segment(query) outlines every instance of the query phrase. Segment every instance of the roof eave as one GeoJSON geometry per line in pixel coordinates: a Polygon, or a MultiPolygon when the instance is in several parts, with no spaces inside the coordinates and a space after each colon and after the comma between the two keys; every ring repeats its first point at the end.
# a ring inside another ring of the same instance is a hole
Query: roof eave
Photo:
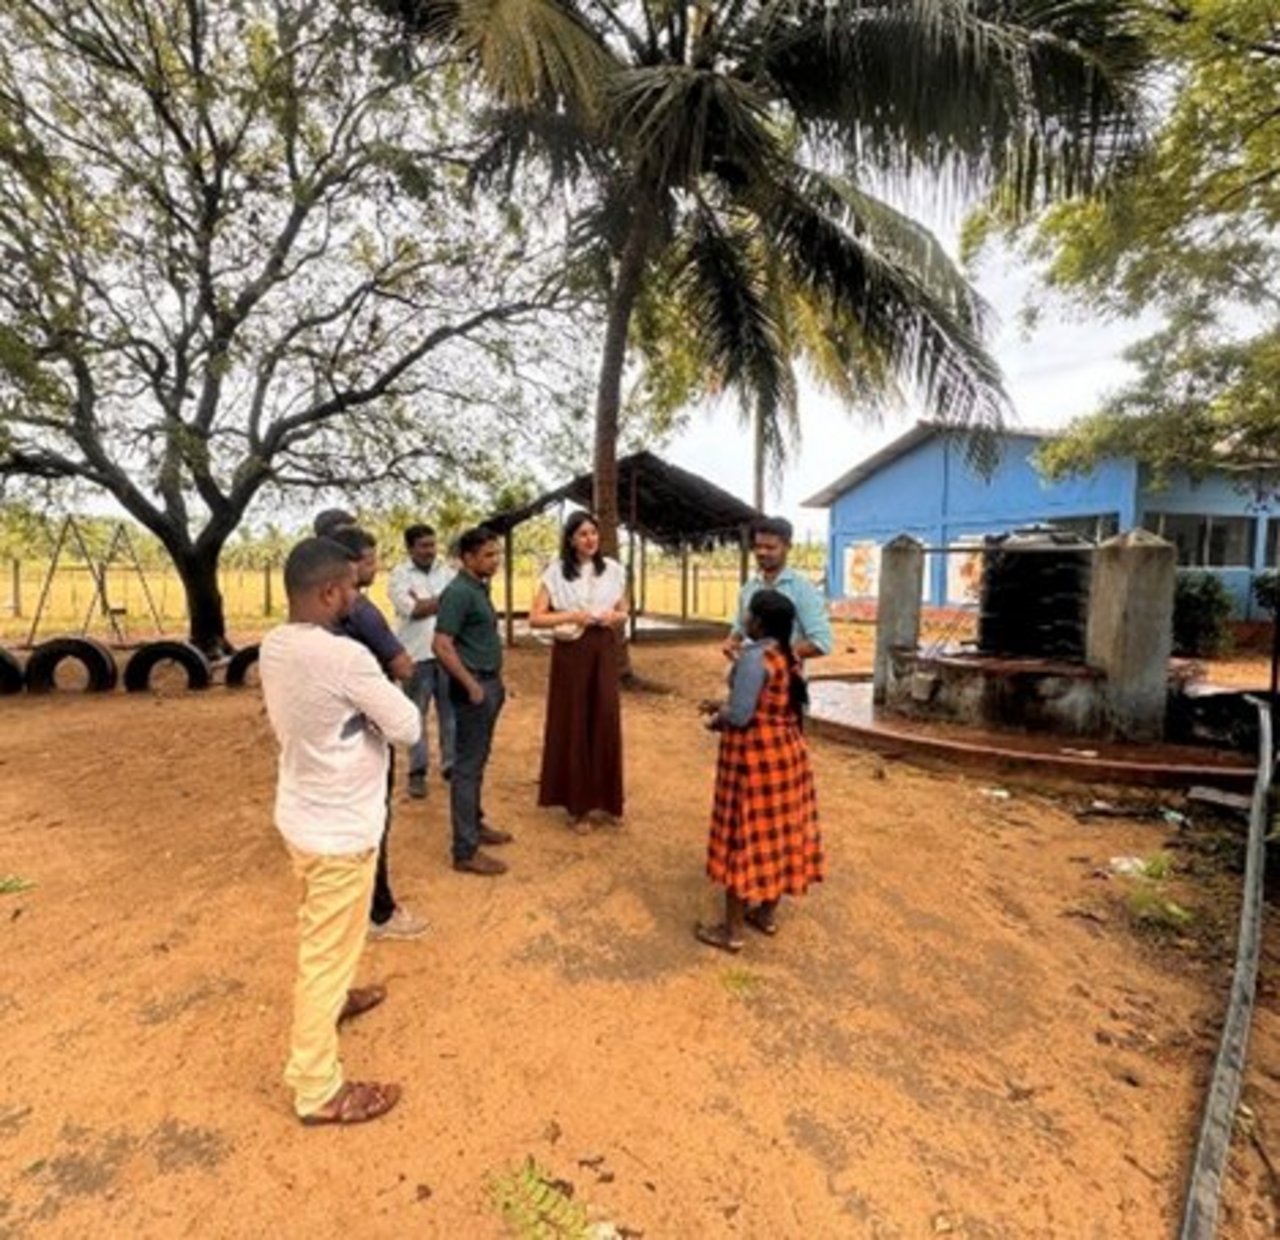
{"type": "MultiPolygon", "coordinates": [[[[804,508],[830,508],[843,494],[921,444],[940,434],[963,434],[975,428],[955,426],[936,420],[922,419],[914,424],[901,435],[868,457],[801,504],[804,508]]],[[[1006,437],[1049,439],[1060,433],[1045,428],[1019,427],[1006,427],[996,433],[1006,437]]]]}

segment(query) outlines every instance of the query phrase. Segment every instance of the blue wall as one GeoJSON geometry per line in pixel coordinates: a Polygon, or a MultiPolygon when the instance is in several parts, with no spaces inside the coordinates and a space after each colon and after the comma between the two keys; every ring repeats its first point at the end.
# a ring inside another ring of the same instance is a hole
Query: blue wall
{"type": "MultiPolygon", "coordinates": [[[[942,546],[968,536],[998,533],[1028,522],[1116,513],[1121,529],[1131,528],[1138,520],[1138,472],[1131,461],[1110,461],[1089,476],[1050,484],[1043,480],[1030,460],[1043,441],[1031,436],[1007,435],[999,464],[990,479],[982,477],[967,463],[963,437],[938,433],[892,461],[839,496],[831,508],[828,554],[828,593],[831,598],[844,598],[844,549],[851,543],[873,541],[882,544],[903,531],[931,546],[942,546]]],[[[940,603],[946,599],[946,556],[929,556],[927,562],[929,602],[940,603]]]]}
{"type": "MultiPolygon", "coordinates": [[[[1249,618],[1256,612],[1251,595],[1252,577],[1266,567],[1268,521],[1280,519],[1280,507],[1267,496],[1259,497],[1240,476],[1217,473],[1199,480],[1183,475],[1172,476],[1159,488],[1131,459],[1108,460],[1089,475],[1049,484],[1036,470],[1032,458],[1044,440],[1014,433],[1004,437],[1002,458],[992,477],[984,478],[966,462],[964,436],[939,432],[900,455],[838,497],[830,509],[827,584],[829,598],[847,598],[844,579],[844,549],[853,543],[883,543],[904,532],[931,546],[941,546],[1035,522],[1114,513],[1121,531],[1152,523],[1157,513],[1247,517],[1254,525],[1250,562],[1215,569],[1233,596],[1238,617],[1249,618]]],[[[927,557],[927,601],[936,604],[946,602],[947,556],[927,557]]]]}

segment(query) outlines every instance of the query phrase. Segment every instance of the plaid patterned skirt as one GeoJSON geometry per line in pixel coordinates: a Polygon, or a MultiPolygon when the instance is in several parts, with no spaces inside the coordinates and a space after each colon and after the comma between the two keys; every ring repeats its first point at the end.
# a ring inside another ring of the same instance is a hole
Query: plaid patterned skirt
{"type": "Polygon", "coordinates": [[[707,862],[707,875],[744,901],[774,901],[784,894],[800,895],[823,878],[824,860],[813,779],[805,740],[790,711],[761,709],[746,729],[725,731],[721,735],[707,862]]]}

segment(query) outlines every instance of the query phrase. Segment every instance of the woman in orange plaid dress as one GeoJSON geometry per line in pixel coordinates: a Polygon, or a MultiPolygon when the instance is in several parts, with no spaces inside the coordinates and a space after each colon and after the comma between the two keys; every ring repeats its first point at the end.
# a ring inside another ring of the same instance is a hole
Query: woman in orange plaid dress
{"type": "Polygon", "coordinates": [[[751,597],[746,628],[749,643],[742,649],[731,674],[731,693],[727,704],[707,703],[708,727],[721,733],[707,861],[707,876],[726,888],[724,922],[714,925],[698,924],[695,933],[701,942],[728,952],[741,951],[745,924],[771,936],[777,931],[776,908],[782,895],[803,895],[811,884],[822,880],[824,863],[812,773],[802,727],[807,690],[791,645],[796,610],[790,600],[777,591],[761,590],[751,597]]]}

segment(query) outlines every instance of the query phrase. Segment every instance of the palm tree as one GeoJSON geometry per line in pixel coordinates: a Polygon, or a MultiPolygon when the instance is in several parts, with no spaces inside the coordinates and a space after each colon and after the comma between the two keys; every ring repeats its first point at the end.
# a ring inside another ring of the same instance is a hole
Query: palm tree
{"type": "Polygon", "coordinates": [[[1134,144],[1136,90],[1144,59],[1122,0],[383,0],[416,36],[450,47],[473,68],[492,102],[490,147],[480,171],[510,177],[533,155],[581,209],[574,235],[606,274],[604,330],[595,409],[594,502],[609,549],[614,549],[618,519],[616,457],[624,371],[636,308],[647,296],[671,297],[679,310],[692,369],[708,389],[735,389],[755,424],[759,500],[766,458],[794,423],[797,360],[847,398],[890,398],[910,386],[944,419],[966,425],[998,425],[1007,405],[998,369],[982,345],[983,306],[929,233],[869,192],[878,179],[941,172],[955,194],[999,189],[1018,208],[1087,190],[1134,144]]]}

